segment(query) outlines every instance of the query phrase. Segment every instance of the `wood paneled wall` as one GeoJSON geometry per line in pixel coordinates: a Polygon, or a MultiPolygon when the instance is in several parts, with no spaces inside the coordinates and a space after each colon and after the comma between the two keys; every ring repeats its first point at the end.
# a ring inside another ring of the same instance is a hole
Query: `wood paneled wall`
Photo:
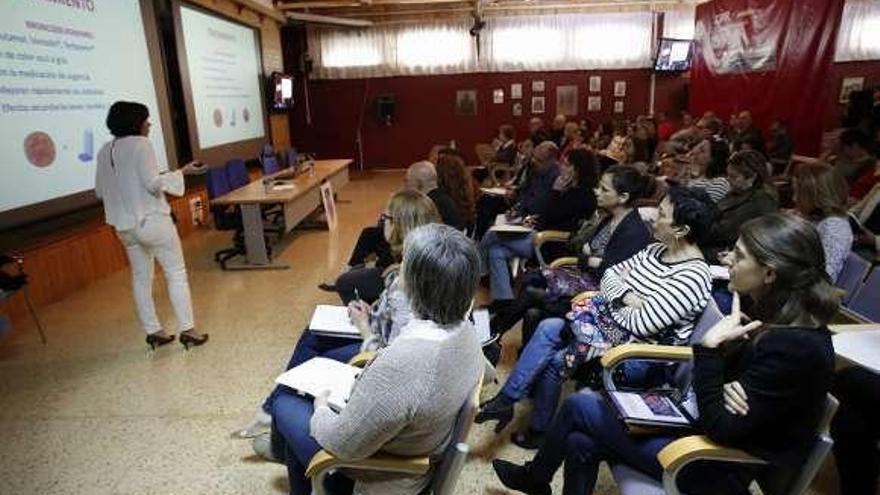
{"type": "MultiPolygon", "coordinates": [[[[55,302],[105,276],[127,267],[126,255],[112,228],[100,219],[95,219],[62,233],[44,239],[23,251],[25,271],[29,274],[29,290],[32,302],[38,308],[55,302]]],[[[185,196],[169,201],[177,220],[177,229],[182,238],[200,228],[193,225],[190,207],[190,200],[197,197],[201,198],[203,207],[203,218],[210,224],[207,193],[203,185],[186,192],[185,196]]],[[[0,305],[0,312],[13,317],[23,315],[27,309],[22,294],[18,294],[0,305]]]]}

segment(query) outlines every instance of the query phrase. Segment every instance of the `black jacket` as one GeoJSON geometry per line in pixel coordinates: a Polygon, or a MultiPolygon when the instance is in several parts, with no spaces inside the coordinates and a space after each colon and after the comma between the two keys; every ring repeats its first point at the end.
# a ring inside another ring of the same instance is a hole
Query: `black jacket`
{"type": "MultiPolygon", "coordinates": [[[[606,269],[630,258],[649,244],[653,239],[652,235],[639,214],[637,208],[633,210],[623,218],[612,234],[605,249],[601,264],[595,271],[596,278],[600,280],[606,269]]],[[[581,250],[582,246],[577,246],[577,252],[580,268],[585,271],[589,271],[586,264],[587,258],[583,255],[581,250]]],[[[611,217],[609,216],[602,220],[594,232],[597,232],[606,226],[611,217]]]]}
{"type": "Polygon", "coordinates": [[[746,450],[779,466],[796,467],[808,453],[824,410],[826,395],[832,384],[835,359],[830,333],[827,328],[770,327],[743,344],[728,344],[720,349],[710,349],[698,345],[694,346],[694,384],[700,414],[699,425],[712,440],[722,444],[746,450]],[[746,392],[749,411],[745,416],[732,415],[724,409],[723,384],[738,380],[746,392]]]}
{"type": "Polygon", "coordinates": [[[434,203],[439,213],[444,224],[451,226],[462,231],[466,226],[463,217],[450,195],[445,191],[439,188],[435,188],[426,194],[434,203]]]}
{"type": "Polygon", "coordinates": [[[707,241],[703,243],[705,257],[711,263],[716,263],[718,253],[731,249],[736,242],[741,225],[747,221],[778,210],[778,201],[767,189],[759,188],[740,193],[730,193],[719,201],[717,205],[719,212],[717,220],[712,227],[707,241]]]}
{"type": "Polygon", "coordinates": [[[592,216],[596,208],[596,199],[592,189],[581,187],[570,187],[563,191],[553,189],[550,193],[550,201],[545,212],[539,219],[538,230],[557,230],[570,232],[576,230],[581,221],[592,216]]]}

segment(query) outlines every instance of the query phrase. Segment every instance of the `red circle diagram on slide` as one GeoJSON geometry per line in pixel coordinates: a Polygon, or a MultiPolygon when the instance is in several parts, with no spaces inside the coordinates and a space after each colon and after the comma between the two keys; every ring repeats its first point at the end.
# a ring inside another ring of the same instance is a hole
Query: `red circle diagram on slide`
{"type": "Polygon", "coordinates": [[[250,113],[248,109],[249,108],[244,108],[242,112],[243,118],[243,119],[245,122],[249,122],[250,118],[250,113]]]}
{"type": "Polygon", "coordinates": [[[223,124],[223,116],[222,111],[218,108],[213,110],[213,122],[215,126],[216,127],[220,128],[223,124]]]}
{"type": "Polygon", "coordinates": [[[23,144],[24,152],[29,162],[33,165],[41,168],[46,167],[52,164],[56,157],[56,149],[55,144],[51,137],[47,133],[40,131],[36,131],[29,134],[25,139],[23,144]]]}

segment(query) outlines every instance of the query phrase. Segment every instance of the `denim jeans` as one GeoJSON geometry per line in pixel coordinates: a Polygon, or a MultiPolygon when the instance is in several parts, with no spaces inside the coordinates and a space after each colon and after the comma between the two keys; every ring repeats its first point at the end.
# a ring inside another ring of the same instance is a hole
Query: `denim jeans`
{"type": "MultiPolygon", "coordinates": [[[[536,432],[546,432],[553,420],[564,380],[562,374],[564,363],[564,353],[570,342],[564,333],[566,321],[561,318],[548,318],[541,321],[522,353],[501,392],[509,399],[516,402],[531,394],[533,401],[533,408],[529,427],[536,432]]],[[[659,369],[647,362],[628,362],[623,365],[624,380],[630,385],[643,384],[648,381],[657,379],[659,369]]]]}
{"type": "Polygon", "coordinates": [[[515,402],[520,400],[531,394],[534,400],[534,406],[530,427],[537,431],[546,431],[552,419],[559,397],[563,380],[561,373],[564,365],[563,353],[568,344],[568,339],[563,336],[565,321],[560,318],[550,318],[542,321],[524,349],[501,392],[504,396],[515,402]]]}
{"type": "Polygon", "coordinates": [[[508,263],[513,257],[532,258],[534,233],[523,235],[506,235],[502,237],[491,231],[484,235],[479,245],[483,264],[483,272],[489,271],[490,279],[490,292],[493,300],[513,300],[514,296],[508,263]]]}
{"type": "MultiPolygon", "coordinates": [[[[305,362],[315,357],[324,357],[346,363],[360,351],[361,341],[357,340],[329,337],[316,334],[306,329],[301,336],[285,369],[288,370],[305,362]]],[[[262,410],[268,414],[272,414],[273,403],[282,392],[287,391],[286,387],[277,385],[263,403],[262,410]]]]}
{"type": "MultiPolygon", "coordinates": [[[[310,435],[310,422],[314,409],[312,400],[290,392],[284,391],[278,395],[274,403],[272,431],[272,446],[273,454],[287,465],[289,482],[289,494],[294,495],[309,495],[311,491],[311,483],[305,476],[305,471],[313,456],[323,448],[310,435]]],[[[340,475],[328,478],[324,486],[328,493],[334,495],[351,494],[354,483],[340,475]]]]}

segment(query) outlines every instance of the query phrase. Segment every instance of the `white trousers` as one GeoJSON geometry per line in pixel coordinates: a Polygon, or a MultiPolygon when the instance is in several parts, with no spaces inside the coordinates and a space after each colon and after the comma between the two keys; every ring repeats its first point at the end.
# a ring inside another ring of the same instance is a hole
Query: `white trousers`
{"type": "Polygon", "coordinates": [[[149,215],[133,229],[116,232],[125,248],[131,267],[134,297],[139,318],[146,333],[150,334],[162,331],[162,326],[157,316],[152,292],[154,269],[154,259],[158,261],[163,270],[172,304],[180,331],[184,331],[194,328],[192,304],[185,263],[179,238],[175,225],[169,215],[149,215]]]}

